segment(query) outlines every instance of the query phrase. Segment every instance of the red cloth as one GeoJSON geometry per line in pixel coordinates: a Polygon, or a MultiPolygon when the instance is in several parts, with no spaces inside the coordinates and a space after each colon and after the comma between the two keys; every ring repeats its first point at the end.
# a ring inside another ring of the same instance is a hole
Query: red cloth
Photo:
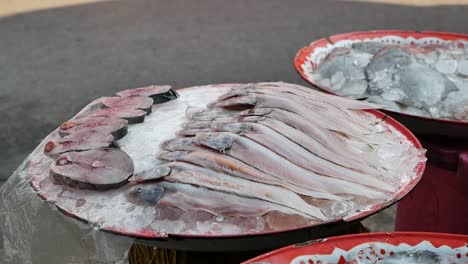
{"type": "Polygon", "coordinates": [[[468,144],[465,142],[447,143],[434,140],[421,140],[424,146],[428,151],[427,153],[428,159],[426,171],[421,180],[412,192],[398,204],[395,231],[420,231],[468,234],[468,144]]]}

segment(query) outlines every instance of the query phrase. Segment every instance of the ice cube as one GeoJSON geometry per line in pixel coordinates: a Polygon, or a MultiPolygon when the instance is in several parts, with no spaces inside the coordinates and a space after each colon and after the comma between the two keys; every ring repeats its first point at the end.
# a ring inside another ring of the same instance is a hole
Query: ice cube
{"type": "Polygon", "coordinates": [[[413,264],[435,264],[440,263],[441,258],[438,254],[425,250],[424,251],[404,252],[399,252],[385,258],[377,262],[377,264],[395,264],[400,263],[413,264]]]}
{"type": "Polygon", "coordinates": [[[438,60],[439,56],[439,52],[436,50],[428,53],[416,53],[415,56],[418,60],[429,65],[431,65],[435,64],[438,60]]]}
{"type": "Polygon", "coordinates": [[[439,116],[443,118],[464,119],[468,119],[468,112],[466,106],[468,106],[468,79],[464,79],[455,77],[451,77],[452,81],[457,81],[453,83],[455,83],[461,88],[460,91],[456,91],[448,94],[444,101],[440,102],[439,112],[440,110],[439,116]]]}
{"type": "Polygon", "coordinates": [[[322,78],[324,79],[320,79],[316,80],[317,84],[322,87],[327,88],[332,88],[332,85],[330,79],[326,78],[322,78]]]}
{"type": "Polygon", "coordinates": [[[346,82],[340,91],[340,94],[345,96],[349,96],[355,98],[362,98],[364,95],[366,91],[368,86],[367,81],[363,80],[351,80],[346,82]]]}
{"type": "Polygon", "coordinates": [[[419,108],[428,108],[435,105],[445,98],[449,92],[458,90],[452,82],[443,75],[426,65],[415,61],[401,68],[395,75],[399,75],[398,86],[404,91],[407,96],[407,100],[400,101],[401,103],[419,108]]]}
{"type": "Polygon", "coordinates": [[[389,90],[381,94],[382,98],[389,101],[400,102],[407,101],[408,96],[406,94],[403,90],[396,88],[389,90]]]}
{"type": "Polygon", "coordinates": [[[377,42],[357,42],[352,44],[352,48],[358,50],[371,54],[375,54],[385,47],[385,44],[377,42]]]}
{"type": "Polygon", "coordinates": [[[385,91],[393,89],[396,84],[392,78],[393,74],[392,73],[393,70],[387,69],[382,69],[384,70],[373,72],[371,73],[373,74],[369,74],[369,85],[368,89],[370,94],[380,94],[385,91]]]}
{"type": "Polygon", "coordinates": [[[343,72],[337,72],[333,74],[331,78],[331,88],[336,91],[341,89],[345,83],[346,82],[346,78],[343,72]]]}
{"type": "Polygon", "coordinates": [[[448,78],[457,88],[457,89],[462,92],[458,95],[464,96],[462,97],[468,96],[468,78],[461,77],[455,76],[448,76],[448,78]]]}
{"type": "Polygon", "coordinates": [[[330,217],[336,218],[337,217],[342,216],[353,210],[357,209],[356,206],[356,205],[353,201],[347,200],[345,201],[337,201],[332,204],[330,208],[330,211],[328,212],[330,217]]]}
{"type": "Polygon", "coordinates": [[[401,106],[393,101],[391,101],[387,100],[378,95],[376,96],[371,96],[367,98],[367,100],[368,102],[377,104],[381,106],[385,109],[397,111],[400,111],[401,106]]]}
{"type": "Polygon", "coordinates": [[[408,114],[417,116],[421,116],[426,117],[430,114],[420,109],[410,106],[402,106],[401,109],[401,111],[408,114]]]}
{"type": "Polygon", "coordinates": [[[408,52],[399,47],[395,47],[391,46],[383,49],[377,54],[375,55],[373,59],[366,68],[366,72],[369,80],[369,90],[371,94],[379,94],[385,91],[390,90],[394,88],[398,88],[398,72],[401,71],[401,67],[410,64],[413,60],[408,52]]]}
{"type": "Polygon", "coordinates": [[[468,57],[464,57],[466,58],[462,58],[458,61],[458,65],[457,72],[461,75],[465,77],[468,77],[468,57]]]}
{"type": "Polygon", "coordinates": [[[347,48],[339,47],[341,48],[335,48],[318,66],[316,72],[320,74],[321,78],[331,78],[334,74],[338,72],[342,72],[346,78],[353,80],[358,80],[365,79],[363,68],[365,66],[371,61],[372,55],[364,52],[347,48]]]}
{"type": "Polygon", "coordinates": [[[457,60],[450,58],[452,59],[439,59],[435,65],[435,67],[440,73],[447,74],[453,74],[456,72],[458,65],[458,64],[457,60]]]}
{"type": "Polygon", "coordinates": [[[185,227],[185,225],[184,221],[178,220],[157,220],[152,223],[152,227],[153,229],[163,233],[169,233],[176,234],[181,233],[181,232],[185,227]]]}

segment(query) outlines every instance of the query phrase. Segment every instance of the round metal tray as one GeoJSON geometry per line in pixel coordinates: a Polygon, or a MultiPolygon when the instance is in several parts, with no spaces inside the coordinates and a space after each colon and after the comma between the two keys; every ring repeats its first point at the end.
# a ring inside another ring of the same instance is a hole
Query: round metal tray
{"type": "MultiPolygon", "coordinates": [[[[416,177],[407,184],[385,202],[377,204],[369,208],[362,209],[354,214],[342,219],[337,219],[318,224],[309,225],[274,231],[233,235],[202,235],[174,234],[162,232],[155,230],[129,228],[125,226],[112,226],[100,228],[104,231],[136,239],[136,243],[158,247],[182,250],[219,252],[255,250],[276,248],[297,242],[341,234],[357,222],[386,208],[401,199],[411,191],[421,179],[425,169],[425,162],[420,162],[414,169],[416,177]]],[[[37,171],[38,164],[43,162],[44,156],[40,145],[32,155],[28,170],[32,187],[42,200],[49,201],[55,197],[44,191],[40,181],[46,178],[45,171],[37,171]]],[[[409,130],[392,118],[377,110],[369,110],[367,111],[398,131],[405,137],[418,149],[422,148],[420,142],[409,130]]],[[[77,211],[73,207],[65,206],[59,200],[55,200],[54,205],[67,216],[73,217],[90,224],[96,224],[88,215],[77,211]]],[[[181,97],[185,96],[184,92],[198,87],[177,90],[181,97]]],[[[209,89],[216,89],[216,85],[212,85],[209,89]]],[[[206,86],[199,86],[206,89],[206,86]]]]}
{"type": "MultiPolygon", "coordinates": [[[[352,45],[352,43],[370,41],[392,45],[433,44],[442,44],[458,40],[468,42],[468,35],[442,32],[386,30],[380,31],[354,32],[335,35],[320,39],[313,42],[299,51],[294,60],[294,66],[303,79],[327,93],[336,94],[335,92],[314,82],[311,74],[325,57],[336,47],[347,47],[352,45]]],[[[417,135],[430,136],[446,136],[464,138],[468,138],[468,121],[456,120],[440,119],[416,116],[400,112],[386,110],[382,110],[396,119],[417,135]]]]}

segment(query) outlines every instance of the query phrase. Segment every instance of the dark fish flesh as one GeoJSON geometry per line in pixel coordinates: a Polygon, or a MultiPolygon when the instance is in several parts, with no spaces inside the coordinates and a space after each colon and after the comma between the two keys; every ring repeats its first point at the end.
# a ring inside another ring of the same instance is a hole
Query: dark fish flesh
{"type": "Polygon", "coordinates": [[[86,131],[94,132],[111,133],[115,140],[117,140],[123,137],[127,134],[127,127],[128,121],[118,118],[114,116],[104,116],[100,117],[85,117],[73,119],[66,122],[62,124],[59,128],[59,134],[63,137],[72,134],[79,133],[83,133],[86,131]]]}
{"type": "Polygon", "coordinates": [[[149,113],[153,104],[153,99],[149,98],[150,97],[136,96],[132,96],[130,97],[105,97],[101,98],[101,103],[105,106],[110,108],[135,109],[140,109],[145,111],[149,113]]]}
{"type": "Polygon", "coordinates": [[[128,178],[132,176],[134,169],[132,159],[124,152],[120,150],[112,148],[98,148],[90,150],[78,152],[68,152],[61,155],[51,164],[50,169],[51,175],[56,183],[67,185],[80,189],[101,190],[105,190],[117,188],[128,183],[128,178]]]}
{"type": "Polygon", "coordinates": [[[150,86],[131,89],[118,92],[117,95],[124,97],[135,96],[144,96],[153,98],[153,103],[156,104],[164,103],[175,99],[179,97],[179,96],[175,90],[170,87],[172,86],[166,85],[154,85],[150,86]]]}
{"type": "Polygon", "coordinates": [[[114,140],[114,137],[110,133],[94,132],[88,131],[84,131],[79,133],[75,133],[64,137],[58,140],[52,140],[45,144],[44,149],[44,154],[50,157],[54,158],[63,153],[73,151],[81,151],[88,150],[105,147],[115,147],[117,146],[114,140]]]}

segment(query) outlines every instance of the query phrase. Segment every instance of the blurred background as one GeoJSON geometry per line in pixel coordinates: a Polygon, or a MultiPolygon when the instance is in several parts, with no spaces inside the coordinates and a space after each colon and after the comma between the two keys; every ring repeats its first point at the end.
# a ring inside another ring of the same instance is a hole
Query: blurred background
{"type": "MultiPolygon", "coordinates": [[[[176,87],[228,82],[284,81],[307,85],[294,70],[292,60],[299,49],[316,39],[343,32],[379,29],[428,30],[468,33],[468,1],[394,0],[353,1],[311,0],[246,0],[228,1],[210,0],[188,1],[138,0],[126,1],[66,0],[5,0],[0,2],[0,113],[7,119],[0,123],[0,186],[43,138],[94,98],[112,94],[119,90],[152,84],[170,84],[176,87]]],[[[368,224],[372,230],[387,230],[392,228],[394,208],[372,217],[368,224]]]]}

